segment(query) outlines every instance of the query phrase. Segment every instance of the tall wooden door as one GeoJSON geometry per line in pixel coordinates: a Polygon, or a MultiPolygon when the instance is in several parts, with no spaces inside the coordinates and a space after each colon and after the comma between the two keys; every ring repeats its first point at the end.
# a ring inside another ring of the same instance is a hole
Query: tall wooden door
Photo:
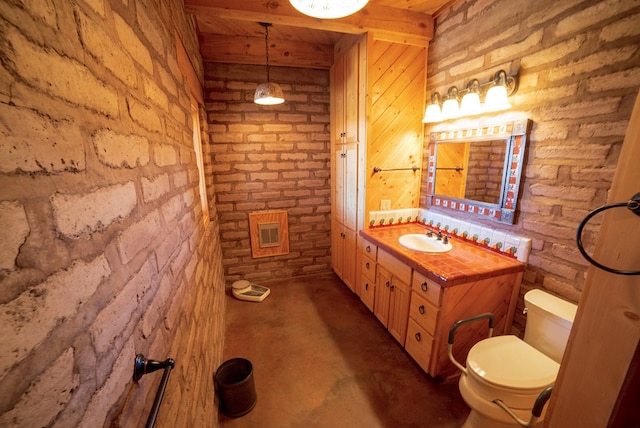
{"type": "MultiPolygon", "coordinates": [[[[637,426],[640,416],[637,396],[626,395],[639,390],[640,376],[632,370],[638,368],[640,337],[640,275],[618,275],[590,266],[584,290],[579,301],[576,317],[554,389],[547,418],[547,426],[552,428],[577,427],[621,427],[637,426]]],[[[640,270],[640,252],[637,247],[640,242],[640,217],[625,208],[615,208],[605,212],[592,257],[603,265],[626,270],[640,270]]],[[[626,134],[612,186],[608,199],[609,203],[625,202],[640,192],[640,169],[637,164],[640,157],[640,97],[638,95],[626,134]]]]}

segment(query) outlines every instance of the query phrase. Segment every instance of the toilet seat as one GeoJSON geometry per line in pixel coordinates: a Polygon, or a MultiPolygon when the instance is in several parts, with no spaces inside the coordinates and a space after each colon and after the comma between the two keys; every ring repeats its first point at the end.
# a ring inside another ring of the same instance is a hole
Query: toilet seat
{"type": "Polygon", "coordinates": [[[531,409],[539,393],[545,388],[555,383],[559,368],[559,364],[517,337],[512,335],[492,337],[479,342],[470,349],[467,359],[467,374],[466,387],[471,389],[479,396],[489,401],[500,399],[508,406],[515,409],[531,409]]]}

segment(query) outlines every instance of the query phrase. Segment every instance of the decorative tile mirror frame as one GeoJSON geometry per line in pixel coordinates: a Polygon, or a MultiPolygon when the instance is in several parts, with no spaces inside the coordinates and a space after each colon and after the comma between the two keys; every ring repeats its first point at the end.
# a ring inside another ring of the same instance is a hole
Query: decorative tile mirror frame
{"type": "Polygon", "coordinates": [[[514,224],[526,144],[531,126],[531,121],[527,119],[491,124],[483,124],[474,128],[464,128],[431,132],[429,141],[426,194],[427,207],[444,208],[474,214],[482,218],[509,224],[514,224]],[[502,168],[492,168],[501,172],[501,180],[496,179],[494,184],[478,182],[476,174],[472,180],[474,187],[494,188],[495,196],[489,202],[481,198],[471,199],[464,190],[467,186],[467,174],[472,165],[488,164],[490,155],[496,158],[497,153],[499,158],[493,160],[493,164],[502,164],[502,168]],[[452,166],[442,166],[445,150],[444,144],[456,143],[463,150],[458,150],[456,164],[452,166]],[[442,181],[455,181],[457,175],[462,190],[451,192],[444,190],[437,178],[440,174],[442,181]],[[483,146],[484,154],[479,154],[475,160],[470,158],[475,143],[483,146]],[[443,178],[439,170],[447,170],[448,177],[443,178]],[[487,148],[487,142],[495,146],[487,148]],[[440,159],[438,159],[439,148],[441,153],[440,159]],[[484,160],[478,160],[484,155],[484,160]]]}

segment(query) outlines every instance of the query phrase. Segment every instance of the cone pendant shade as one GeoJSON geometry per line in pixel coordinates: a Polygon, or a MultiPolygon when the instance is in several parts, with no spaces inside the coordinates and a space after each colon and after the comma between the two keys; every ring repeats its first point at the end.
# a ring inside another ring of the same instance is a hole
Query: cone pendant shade
{"type": "Polygon", "coordinates": [[[255,92],[254,97],[254,103],[262,105],[275,105],[280,104],[284,102],[284,97],[283,92],[279,84],[270,82],[266,82],[258,85],[255,92]]]}

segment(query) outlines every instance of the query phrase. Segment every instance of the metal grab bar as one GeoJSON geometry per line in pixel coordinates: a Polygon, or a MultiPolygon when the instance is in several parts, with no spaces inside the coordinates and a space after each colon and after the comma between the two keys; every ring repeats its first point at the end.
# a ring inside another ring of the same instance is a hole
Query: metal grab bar
{"type": "Polygon", "coordinates": [[[510,415],[518,424],[524,427],[531,427],[535,426],[538,420],[541,416],[545,405],[549,399],[551,395],[553,388],[553,384],[543,390],[538,396],[536,400],[532,409],[531,416],[529,421],[524,421],[517,416],[502,400],[498,399],[493,400],[492,402],[497,405],[510,415]]]}
{"type": "Polygon", "coordinates": [[[493,314],[489,313],[484,313],[472,317],[456,321],[451,327],[449,332],[448,339],[448,345],[447,350],[448,356],[451,362],[466,375],[467,371],[466,367],[464,366],[456,360],[453,354],[453,346],[455,334],[456,329],[464,324],[484,319],[488,319],[489,327],[488,337],[492,337],[495,321],[493,314]]]}
{"type": "Polygon", "coordinates": [[[137,383],[145,374],[154,372],[161,369],[164,369],[163,375],[155,397],[153,405],[146,423],[146,428],[153,428],[156,420],[170,374],[171,371],[175,364],[174,360],[170,358],[164,361],[150,360],[146,359],[143,354],[137,354],[135,359],[133,380],[137,383]]]}
{"type": "Polygon", "coordinates": [[[374,173],[389,171],[398,171],[411,170],[414,172],[418,171],[420,168],[414,165],[412,167],[404,168],[395,168],[385,169],[378,167],[374,167],[373,170],[374,173]]]}

